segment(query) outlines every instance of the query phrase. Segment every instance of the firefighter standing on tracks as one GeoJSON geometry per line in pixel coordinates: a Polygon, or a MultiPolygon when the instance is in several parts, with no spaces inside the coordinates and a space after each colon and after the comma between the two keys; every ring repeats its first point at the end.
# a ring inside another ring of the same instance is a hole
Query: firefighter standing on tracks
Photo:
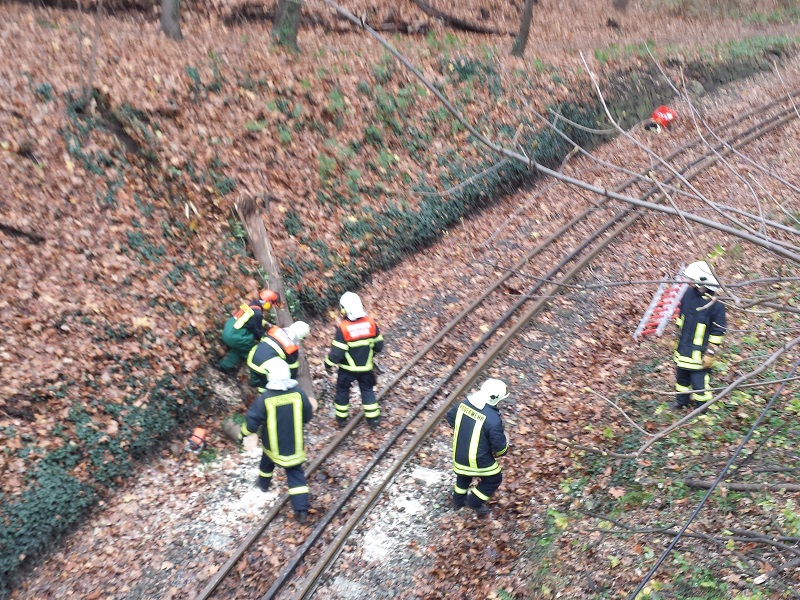
{"type": "Polygon", "coordinates": [[[299,343],[309,335],[310,329],[308,324],[302,321],[296,321],[286,328],[272,327],[266,333],[250,351],[247,357],[247,364],[250,370],[250,383],[257,387],[259,393],[263,393],[266,387],[268,373],[266,367],[271,359],[277,357],[287,362],[293,379],[297,377],[299,366],[299,343]]]}
{"type": "Polygon", "coordinates": [[[329,352],[324,361],[326,370],[330,372],[335,366],[339,367],[337,379],[334,406],[337,425],[344,427],[349,416],[349,391],[353,382],[357,380],[361,395],[362,407],[368,424],[373,428],[380,423],[381,414],[374,390],[376,382],[373,360],[374,354],[383,351],[383,338],[374,320],[366,314],[359,296],[351,292],[345,292],[340,299],[340,308],[344,318],[337,329],[329,352]]]}
{"type": "Polygon", "coordinates": [[[274,305],[279,305],[279,298],[276,292],[269,290],[263,290],[260,294],[258,299],[254,299],[243,302],[233,316],[227,319],[222,332],[222,340],[228,348],[226,355],[220,361],[219,368],[228,373],[234,373],[253,347],[264,335],[264,327],[263,323],[264,315],[274,305]]]}
{"type": "Polygon", "coordinates": [[[452,504],[456,510],[469,505],[481,518],[491,512],[486,503],[502,482],[502,470],[495,457],[506,455],[508,448],[508,441],[497,405],[500,401],[509,397],[507,386],[501,379],[487,379],[480,389],[449,410],[446,416],[448,422],[454,429],[452,448],[453,469],[456,475],[452,504]],[[480,478],[478,483],[471,491],[469,487],[474,478],[480,478]]]}
{"type": "Polygon", "coordinates": [[[246,422],[242,425],[239,436],[240,445],[245,436],[249,436],[263,427],[261,435],[262,449],[257,486],[264,492],[269,490],[276,465],[284,468],[287,477],[289,493],[297,522],[306,523],[309,507],[309,492],[302,466],[306,459],[304,446],[303,425],[311,420],[317,404],[291,379],[288,363],[279,358],[274,358],[268,368],[268,379],[265,392],[259,395],[247,411],[246,422]]]}
{"type": "Polygon", "coordinates": [[[681,300],[680,311],[676,323],[680,330],[673,356],[676,367],[676,397],[673,408],[687,407],[691,399],[698,406],[712,399],[713,395],[710,390],[710,371],[718,347],[722,342],[726,327],[726,315],[725,306],[717,299],[716,294],[719,284],[706,261],[699,261],[689,264],[684,271],[684,276],[692,282],[681,300]]]}

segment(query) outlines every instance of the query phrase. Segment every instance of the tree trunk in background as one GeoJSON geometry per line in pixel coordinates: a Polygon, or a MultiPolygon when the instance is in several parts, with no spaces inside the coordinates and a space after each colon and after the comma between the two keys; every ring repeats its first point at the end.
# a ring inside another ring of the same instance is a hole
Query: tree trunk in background
{"type": "Polygon", "coordinates": [[[278,4],[273,23],[272,36],[279,44],[290,48],[294,50],[298,50],[297,43],[297,37],[301,14],[302,0],[278,0],[278,4]]]}
{"type": "Polygon", "coordinates": [[[526,0],[524,5],[520,30],[518,35],[514,43],[511,53],[514,56],[523,57],[528,40],[533,11],[533,6],[537,0],[526,0]]]}
{"type": "MultiPolygon", "coordinates": [[[[277,293],[281,301],[281,307],[275,307],[277,323],[278,327],[287,327],[294,321],[287,305],[285,291],[280,274],[278,263],[275,259],[262,217],[260,207],[255,198],[244,198],[236,203],[236,210],[244,226],[247,237],[254,255],[264,268],[269,277],[269,288],[277,293]]],[[[316,395],[310,373],[310,368],[301,342],[299,346],[299,361],[298,380],[299,386],[310,396],[316,399],[316,395]]],[[[269,196],[265,200],[264,211],[268,208],[269,196]]]]}
{"type": "Polygon", "coordinates": [[[169,38],[180,42],[183,38],[180,26],[180,0],[161,0],[161,29],[169,38]]]}

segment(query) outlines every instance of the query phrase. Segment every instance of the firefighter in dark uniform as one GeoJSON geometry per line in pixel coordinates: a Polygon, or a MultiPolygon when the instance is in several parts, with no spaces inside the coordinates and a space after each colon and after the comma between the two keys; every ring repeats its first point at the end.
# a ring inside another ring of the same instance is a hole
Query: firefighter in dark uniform
{"type": "Polygon", "coordinates": [[[270,310],[273,305],[279,305],[278,295],[273,290],[263,290],[258,299],[254,299],[243,302],[233,316],[227,319],[222,332],[222,340],[228,348],[226,355],[220,361],[219,368],[227,373],[235,372],[242,360],[245,360],[253,347],[264,336],[264,328],[263,321],[265,312],[270,310]]]}
{"type": "Polygon", "coordinates": [[[718,348],[722,343],[726,327],[726,315],[725,306],[715,297],[719,284],[706,261],[698,261],[687,266],[683,273],[691,283],[681,300],[680,311],[676,323],[680,330],[673,356],[676,366],[676,396],[674,408],[688,407],[691,399],[696,407],[714,398],[710,389],[710,371],[718,348]]]}
{"type": "Polygon", "coordinates": [[[468,505],[481,517],[488,515],[490,510],[486,503],[502,482],[502,472],[496,458],[505,455],[508,449],[508,441],[497,405],[499,401],[508,398],[509,394],[505,383],[498,379],[487,379],[478,391],[471,394],[460,403],[449,410],[446,416],[448,422],[454,429],[452,448],[453,469],[456,475],[453,497],[453,505],[456,510],[468,505]],[[469,490],[473,478],[479,478],[477,485],[469,490]]]}
{"type": "Polygon", "coordinates": [[[291,372],[291,378],[296,379],[299,368],[299,343],[309,335],[310,329],[307,323],[300,321],[296,321],[286,328],[272,327],[250,351],[247,357],[247,364],[250,370],[250,383],[258,388],[258,392],[262,393],[266,388],[268,372],[266,366],[271,359],[277,357],[287,362],[291,372]]]}
{"type": "Polygon", "coordinates": [[[339,427],[344,427],[349,417],[349,391],[353,382],[357,380],[361,395],[362,407],[368,424],[373,428],[380,423],[381,414],[374,390],[376,382],[373,360],[374,354],[381,352],[383,348],[383,338],[374,320],[366,314],[359,296],[351,292],[345,292],[340,299],[340,308],[344,318],[337,329],[329,352],[324,361],[326,370],[330,372],[335,366],[339,367],[337,378],[334,405],[336,420],[339,427]]]}
{"type": "Polygon", "coordinates": [[[239,441],[263,428],[261,434],[262,450],[257,485],[264,492],[269,490],[276,465],[284,468],[287,477],[289,493],[297,522],[306,523],[309,507],[309,492],[302,466],[306,459],[304,446],[303,425],[310,421],[316,408],[315,404],[290,376],[289,366],[281,358],[273,358],[268,370],[269,376],[265,392],[259,395],[247,411],[246,420],[240,429],[239,441]]]}

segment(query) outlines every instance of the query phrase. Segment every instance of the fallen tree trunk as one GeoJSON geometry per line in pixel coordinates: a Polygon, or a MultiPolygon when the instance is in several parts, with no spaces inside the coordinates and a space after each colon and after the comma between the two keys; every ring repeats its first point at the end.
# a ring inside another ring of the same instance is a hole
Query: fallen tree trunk
{"type": "Polygon", "coordinates": [[[507,33],[502,31],[490,28],[486,28],[479,25],[473,24],[447,14],[426,4],[423,0],[413,0],[414,3],[424,12],[430,16],[441,20],[448,26],[468,32],[484,34],[495,34],[506,35],[507,33]]]}
{"type": "MultiPolygon", "coordinates": [[[[776,483],[772,484],[768,483],[759,484],[755,483],[731,483],[721,482],[716,486],[734,491],[752,491],[765,490],[776,491],[784,490],[794,492],[800,491],[800,485],[789,483],[776,483]]],[[[689,487],[704,489],[710,489],[715,482],[695,479],[686,479],[685,484],[689,487]]]]}
{"type": "MultiPolygon", "coordinates": [[[[240,219],[244,226],[247,237],[254,255],[264,268],[269,277],[269,288],[276,292],[281,300],[281,306],[275,306],[277,325],[281,327],[287,327],[292,323],[293,319],[287,305],[285,291],[279,269],[278,263],[275,259],[262,217],[261,207],[254,197],[248,197],[238,201],[235,206],[240,219]]],[[[298,381],[301,388],[311,397],[316,397],[310,373],[310,368],[302,344],[300,342],[298,381]]],[[[268,209],[269,196],[264,196],[263,209],[268,209]]]]}

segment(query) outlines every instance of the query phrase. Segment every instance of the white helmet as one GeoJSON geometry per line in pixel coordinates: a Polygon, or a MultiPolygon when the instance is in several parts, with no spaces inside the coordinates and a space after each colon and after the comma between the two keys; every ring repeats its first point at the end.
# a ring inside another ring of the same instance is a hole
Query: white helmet
{"type": "Polygon", "coordinates": [[[479,390],[468,396],[468,401],[477,408],[481,409],[487,404],[495,407],[499,401],[509,397],[507,386],[502,380],[492,378],[485,381],[479,390]]]}
{"type": "Polygon", "coordinates": [[[698,261],[690,264],[685,268],[684,273],[685,277],[692,281],[696,285],[705,287],[712,291],[716,291],[719,287],[719,283],[714,276],[708,264],[704,261],[698,261]]]}
{"type": "Polygon", "coordinates": [[[492,378],[485,381],[481,388],[481,393],[485,395],[486,402],[492,406],[496,406],[500,400],[503,400],[509,397],[509,394],[506,383],[499,379],[492,378]]]}
{"type": "Polygon", "coordinates": [[[291,378],[291,374],[289,366],[286,361],[278,357],[275,357],[265,362],[264,367],[267,371],[267,381],[266,388],[273,390],[287,390],[296,386],[297,382],[291,378]]]}
{"type": "Polygon", "coordinates": [[[352,292],[345,292],[340,299],[340,308],[349,320],[353,321],[365,317],[366,313],[364,310],[363,305],[358,295],[352,292]]]}
{"type": "Polygon", "coordinates": [[[292,338],[297,341],[302,341],[308,336],[310,332],[310,328],[308,324],[304,322],[300,321],[293,322],[286,330],[287,334],[292,338]]]}

